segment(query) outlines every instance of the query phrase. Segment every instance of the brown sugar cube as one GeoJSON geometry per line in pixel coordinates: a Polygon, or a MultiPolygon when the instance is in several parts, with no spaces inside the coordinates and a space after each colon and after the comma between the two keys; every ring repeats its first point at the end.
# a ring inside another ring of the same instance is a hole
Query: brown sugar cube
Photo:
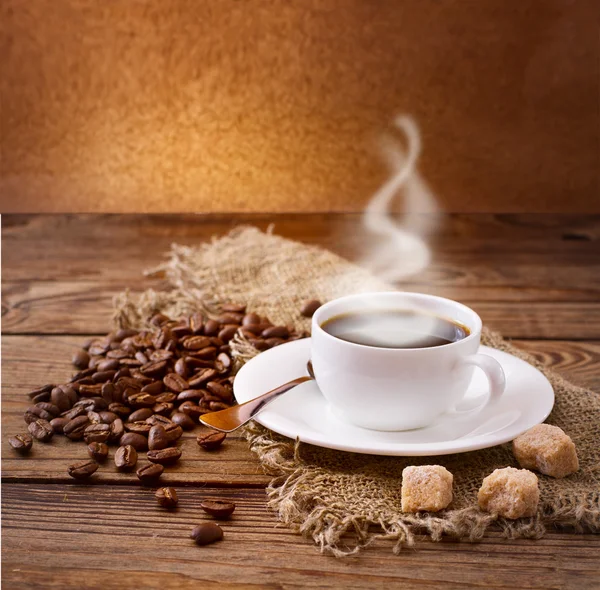
{"type": "Polygon", "coordinates": [[[446,508],[452,500],[453,475],[443,466],[435,465],[425,465],[421,466],[408,466],[402,471],[401,507],[403,512],[431,511],[435,512],[446,508]]]}
{"type": "Polygon", "coordinates": [[[520,466],[527,469],[534,469],[544,474],[557,478],[561,478],[577,471],[579,466],[576,448],[571,438],[558,427],[546,424],[538,424],[518,437],[512,442],[513,453],[520,466]]]}
{"type": "Polygon", "coordinates": [[[483,480],[482,485],[478,493],[478,505],[483,510],[510,519],[515,519],[528,516],[532,516],[536,513],[539,500],[538,480],[536,474],[524,469],[520,470],[512,467],[497,469],[483,480]]]}

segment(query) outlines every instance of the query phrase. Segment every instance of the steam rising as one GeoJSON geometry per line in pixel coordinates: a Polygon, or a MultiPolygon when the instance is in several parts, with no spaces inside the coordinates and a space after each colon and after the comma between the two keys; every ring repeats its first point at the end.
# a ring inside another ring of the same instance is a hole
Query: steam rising
{"type": "Polygon", "coordinates": [[[363,219],[365,228],[375,239],[370,251],[359,263],[370,270],[380,278],[390,282],[395,282],[417,274],[428,266],[431,258],[431,252],[426,242],[426,238],[439,224],[441,217],[434,196],[416,169],[417,161],[421,151],[421,140],[417,125],[409,116],[399,116],[395,121],[395,126],[404,135],[406,146],[403,150],[399,141],[391,136],[385,137],[381,143],[382,153],[392,172],[392,176],[373,196],[366,208],[363,219]],[[404,205],[401,220],[397,220],[391,215],[393,199],[400,190],[403,195],[404,205]]]}

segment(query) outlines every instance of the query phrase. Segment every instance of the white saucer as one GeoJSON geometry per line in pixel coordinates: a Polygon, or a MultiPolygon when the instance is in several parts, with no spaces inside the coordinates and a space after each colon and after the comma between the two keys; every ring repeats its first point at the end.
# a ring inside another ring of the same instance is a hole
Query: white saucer
{"type": "MultiPolygon", "coordinates": [[[[279,434],[308,443],[329,448],[360,453],[396,456],[426,456],[466,452],[506,443],[533,426],[544,421],[554,405],[554,393],[551,385],[542,373],[527,363],[509,354],[481,345],[480,351],[493,357],[501,363],[507,379],[506,391],[495,407],[456,415],[444,414],[431,426],[411,431],[387,432],[364,429],[341,421],[335,417],[314,381],[303,383],[274,401],[257,416],[256,421],[279,434]]],[[[243,403],[290,380],[307,374],[306,364],[310,355],[310,338],[281,345],[262,353],[245,364],[236,376],[234,390],[237,401],[243,403]]],[[[476,371],[460,409],[476,407],[478,399],[487,392],[487,381],[481,371],[476,371]]]]}

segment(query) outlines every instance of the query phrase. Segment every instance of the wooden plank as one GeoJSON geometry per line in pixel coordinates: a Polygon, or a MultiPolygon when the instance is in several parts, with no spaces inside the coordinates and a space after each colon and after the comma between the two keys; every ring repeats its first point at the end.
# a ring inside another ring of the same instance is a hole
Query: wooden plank
{"type": "MultiPolygon", "coordinates": [[[[50,281],[46,282],[8,282],[3,285],[3,314],[2,328],[4,334],[96,334],[105,333],[111,329],[112,301],[114,296],[126,288],[126,284],[113,285],[100,282],[50,281]]],[[[471,289],[428,286],[424,288],[413,284],[413,289],[457,299],[474,308],[481,316],[486,325],[510,338],[536,339],[540,338],[586,340],[600,339],[600,298],[596,301],[548,301],[524,300],[519,297],[519,290],[515,289],[512,294],[513,300],[501,299],[506,290],[488,289],[487,300],[473,299],[471,289]]],[[[160,288],[160,283],[156,281],[132,281],[133,293],[144,286],[160,288]]]]}
{"type": "MultiPolygon", "coordinates": [[[[26,431],[22,416],[29,403],[27,392],[47,382],[63,383],[72,373],[70,358],[83,339],[76,336],[4,336],[3,344],[2,428],[6,436],[26,431]]],[[[166,482],[226,486],[238,486],[242,485],[265,486],[270,478],[266,476],[241,435],[229,435],[225,447],[214,453],[202,452],[195,443],[195,434],[185,433],[182,442],[183,458],[177,466],[168,469],[163,477],[166,482]]],[[[37,443],[28,457],[22,457],[13,451],[4,441],[2,445],[3,482],[42,481],[72,481],[65,471],[71,463],[87,457],[84,442],[72,442],[61,436],[56,436],[50,444],[37,443]]],[[[600,344],[541,341],[516,343],[536,355],[549,366],[563,370],[578,383],[600,390],[600,378],[597,369],[600,358],[600,344]]],[[[139,482],[135,475],[118,472],[109,459],[92,478],[92,483],[111,483],[138,486],[139,482]]]]}
{"type": "Polygon", "coordinates": [[[559,373],[564,377],[581,386],[600,392],[600,342],[569,342],[546,340],[517,341],[514,344],[530,353],[543,363],[559,373]]]}
{"type": "MultiPolygon", "coordinates": [[[[30,403],[27,392],[45,383],[61,383],[66,381],[73,371],[70,361],[72,354],[83,340],[78,337],[18,337],[4,336],[3,342],[2,428],[6,436],[27,431],[22,415],[30,403]]],[[[183,455],[179,463],[165,471],[164,480],[171,483],[192,482],[223,486],[242,485],[265,486],[271,478],[265,475],[241,434],[230,435],[221,449],[213,452],[206,452],[199,448],[194,438],[206,429],[198,426],[196,430],[183,436],[180,443],[183,455]]],[[[2,448],[2,481],[71,481],[66,471],[69,465],[78,460],[88,458],[84,442],[73,442],[63,436],[55,436],[50,444],[35,443],[31,453],[25,457],[18,455],[3,439],[2,448]]],[[[139,482],[135,474],[118,472],[112,460],[115,448],[111,447],[110,457],[92,478],[97,483],[107,482],[138,486],[139,482]]],[[[141,452],[139,460],[140,466],[145,460],[141,452]]]]}
{"type": "MultiPolygon", "coordinates": [[[[130,284],[146,267],[156,265],[173,242],[192,245],[224,233],[236,225],[252,224],[264,229],[273,224],[277,234],[307,243],[320,245],[354,261],[359,260],[373,240],[364,231],[360,215],[344,214],[317,215],[311,214],[273,214],[239,215],[135,215],[5,216],[3,238],[6,247],[4,261],[5,280],[120,280],[130,284]]],[[[580,291],[588,288],[587,300],[597,300],[599,281],[592,271],[600,268],[600,216],[521,216],[453,215],[447,217],[431,238],[433,257],[430,269],[417,277],[416,284],[491,286],[540,287],[580,291]],[[565,235],[585,238],[564,240],[565,235]],[[565,280],[567,273],[578,280],[565,280]]]]}
{"type": "Polygon", "coordinates": [[[414,549],[406,549],[396,556],[391,553],[392,543],[379,541],[357,556],[341,559],[320,555],[312,543],[286,529],[275,527],[274,516],[267,511],[263,490],[228,490],[192,487],[178,488],[180,504],[176,511],[167,511],[156,506],[152,488],[128,488],[112,486],[10,484],[3,486],[2,503],[3,522],[2,581],[11,590],[39,587],[81,588],[84,579],[86,588],[116,589],[124,587],[163,588],[232,587],[301,588],[305,587],[340,588],[406,587],[411,588],[593,588],[600,574],[598,555],[600,536],[550,532],[541,540],[508,540],[491,531],[482,543],[472,544],[447,539],[437,544],[422,539],[414,549]],[[217,545],[199,548],[188,537],[191,527],[205,519],[198,503],[206,496],[225,497],[236,501],[236,511],[231,519],[222,523],[226,538],[217,545]]]}

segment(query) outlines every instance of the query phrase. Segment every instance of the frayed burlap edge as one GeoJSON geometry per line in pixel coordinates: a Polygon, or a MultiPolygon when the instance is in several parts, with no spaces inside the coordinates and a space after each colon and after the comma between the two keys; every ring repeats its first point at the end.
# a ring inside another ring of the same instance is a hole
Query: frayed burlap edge
{"type": "MultiPolygon", "coordinates": [[[[390,286],[370,276],[363,270],[320,248],[298,244],[251,227],[238,227],[225,236],[195,247],[173,245],[166,262],[146,274],[165,273],[173,287],[169,292],[149,290],[136,297],[126,291],[115,298],[114,324],[121,327],[149,328],[149,318],[158,311],[176,318],[199,310],[211,317],[218,315],[222,301],[248,302],[249,309],[265,315],[278,323],[294,323],[297,328],[308,329],[308,321],[292,315],[290,310],[297,310],[299,301],[307,296],[320,294],[302,284],[290,298],[289,290],[303,279],[281,264],[305,254],[314,268],[327,267],[329,280],[326,286],[321,285],[321,299],[326,300],[345,293],[360,290],[391,290],[390,286]],[[264,286],[249,285],[254,276],[252,265],[244,261],[244,256],[253,249],[259,251],[260,260],[251,262],[273,271],[270,278],[284,286],[287,297],[275,300],[265,296],[264,286]],[[250,273],[239,271],[245,265],[250,267],[250,273]],[[330,288],[334,283],[337,291],[330,288]]],[[[267,489],[269,507],[275,511],[283,524],[311,539],[325,552],[338,556],[351,555],[379,539],[394,541],[394,551],[414,544],[417,535],[425,535],[437,541],[444,535],[472,541],[482,538],[487,528],[496,523],[508,538],[540,538],[549,525],[571,526],[578,530],[600,531],[600,493],[598,489],[577,495],[560,493],[550,502],[543,502],[535,517],[511,521],[481,512],[475,505],[469,507],[432,514],[398,514],[393,518],[383,518],[379,515],[349,513],[345,505],[328,505],[315,499],[311,490],[328,476],[328,471],[303,460],[301,449],[309,445],[292,441],[253,423],[244,430],[250,446],[257,455],[265,471],[274,477],[267,489]]],[[[548,377],[554,387],[590,393],[567,382],[523,351],[512,346],[498,334],[484,329],[481,342],[516,356],[534,365],[548,377]]],[[[231,344],[237,368],[259,352],[246,340],[238,334],[231,344]]]]}

